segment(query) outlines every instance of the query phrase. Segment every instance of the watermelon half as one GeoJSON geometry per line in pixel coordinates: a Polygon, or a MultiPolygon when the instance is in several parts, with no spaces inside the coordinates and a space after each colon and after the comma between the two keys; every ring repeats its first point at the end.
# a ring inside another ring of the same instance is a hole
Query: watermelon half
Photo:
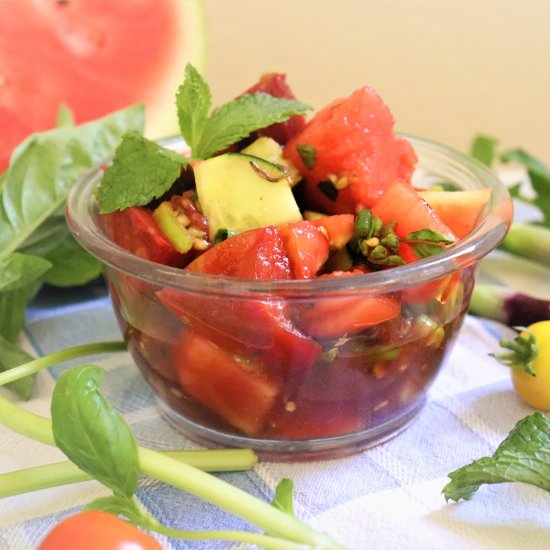
{"type": "Polygon", "coordinates": [[[137,102],[144,102],[147,107],[146,132],[152,138],[177,132],[177,121],[174,104],[175,91],[183,79],[185,66],[188,60],[202,71],[204,51],[203,9],[201,0],[5,0],[0,3],[0,174],[7,166],[13,148],[31,133],[54,127],[60,104],[65,104],[73,112],[76,123],[86,122],[137,102]]]}

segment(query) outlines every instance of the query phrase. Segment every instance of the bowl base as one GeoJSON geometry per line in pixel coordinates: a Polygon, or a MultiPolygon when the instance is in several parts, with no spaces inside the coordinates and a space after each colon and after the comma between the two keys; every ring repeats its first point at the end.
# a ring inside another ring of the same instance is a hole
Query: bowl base
{"type": "Polygon", "coordinates": [[[324,460],[344,457],[358,453],[381,444],[393,438],[407,428],[414,420],[425,404],[426,399],[422,398],[409,409],[394,419],[375,428],[368,429],[364,431],[346,435],[318,439],[300,440],[274,440],[235,435],[205,427],[195,423],[171,409],[158,398],[157,403],[161,413],[168,423],[185,436],[195,442],[210,448],[248,448],[255,451],[260,460],[274,462],[290,462],[324,460]]]}

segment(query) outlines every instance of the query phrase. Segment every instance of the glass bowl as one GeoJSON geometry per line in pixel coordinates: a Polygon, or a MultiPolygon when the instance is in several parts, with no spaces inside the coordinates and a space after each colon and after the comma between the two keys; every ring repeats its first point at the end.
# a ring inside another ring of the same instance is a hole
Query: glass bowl
{"type": "MultiPolygon", "coordinates": [[[[428,141],[408,136],[419,158],[413,185],[425,188],[442,181],[450,182],[465,190],[491,188],[491,198],[482,219],[472,233],[440,253],[414,263],[363,275],[305,280],[266,281],[201,274],[150,262],[115,245],[101,229],[94,192],[102,176],[100,168],[73,187],[66,207],[69,227],[80,244],[102,262],[116,317],[135,363],[153,390],[164,418],[189,438],[207,446],[247,447],[269,460],[300,460],[344,456],[386,441],[407,427],[425,404],[427,392],[448,356],[468,308],[478,263],[503,240],[512,219],[512,202],[505,188],[491,171],[465,155],[428,141]],[[397,305],[397,313],[365,326],[352,323],[356,311],[375,310],[381,303],[397,305]]],[[[177,138],[162,141],[163,145],[178,149],[182,144],[177,138]]]]}

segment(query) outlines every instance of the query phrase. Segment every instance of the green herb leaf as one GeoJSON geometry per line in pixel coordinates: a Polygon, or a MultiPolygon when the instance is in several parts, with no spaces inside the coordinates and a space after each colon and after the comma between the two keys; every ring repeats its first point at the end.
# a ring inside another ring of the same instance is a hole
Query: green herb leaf
{"type": "MultiPolygon", "coordinates": [[[[0,336],[0,371],[6,371],[35,359],[12,342],[11,342],[0,336]]],[[[29,399],[34,383],[35,376],[31,375],[11,382],[5,385],[23,399],[29,399]]]]}
{"type": "Polygon", "coordinates": [[[181,174],[182,169],[186,166],[188,159],[152,141],[145,138],[136,132],[129,132],[123,136],[122,141],[116,150],[112,165],[106,171],[102,179],[99,189],[100,209],[101,213],[107,213],[133,206],[145,205],[164,194],[173,184],[181,174]]]}
{"type": "Polygon", "coordinates": [[[17,147],[12,156],[0,193],[0,257],[5,256],[19,248],[41,225],[45,220],[57,211],[64,204],[70,189],[77,180],[111,155],[124,132],[143,127],[143,105],[137,105],[80,126],[59,128],[33,135],[17,147]]]}
{"type": "Polygon", "coordinates": [[[203,133],[198,146],[192,151],[195,158],[206,159],[244,138],[248,136],[254,131],[264,128],[272,124],[282,122],[294,115],[305,113],[310,107],[298,101],[281,98],[276,98],[266,93],[258,93],[254,94],[245,94],[215,109],[205,124],[203,133]]]}
{"type": "Polygon", "coordinates": [[[0,292],[14,290],[18,288],[26,286],[37,280],[53,266],[48,260],[38,257],[15,252],[4,257],[0,257],[0,292]]]}
{"type": "Polygon", "coordinates": [[[522,196],[518,188],[514,196],[525,202],[527,202],[539,208],[543,216],[542,224],[550,228],[550,170],[545,164],[522,149],[513,149],[501,154],[502,163],[515,162],[521,164],[526,168],[531,185],[536,195],[533,199],[522,196]]]}
{"type": "Polygon", "coordinates": [[[283,478],[276,487],[274,500],[272,501],[272,505],[276,508],[294,517],[293,498],[293,481],[287,478],[283,478]]]}
{"type": "Polygon", "coordinates": [[[439,232],[426,228],[418,231],[409,233],[403,241],[409,244],[418,258],[421,259],[440,253],[443,249],[439,244],[450,244],[454,243],[454,240],[447,237],[439,232]]]}
{"type": "Polygon", "coordinates": [[[20,332],[25,324],[27,303],[35,296],[41,285],[41,281],[35,281],[24,286],[20,286],[12,290],[0,292],[0,335],[11,342],[16,342],[20,332]]]}
{"type": "Polygon", "coordinates": [[[158,525],[158,522],[139,506],[134,498],[124,497],[114,495],[107,497],[102,497],[94,500],[85,506],[83,510],[99,510],[111,513],[114,515],[126,517],[132,523],[138,525],[146,525],[151,524],[158,525]]]}
{"type": "Polygon", "coordinates": [[[470,153],[472,157],[489,167],[492,166],[496,153],[496,148],[499,142],[496,138],[484,135],[478,135],[473,140],[470,153]]]}
{"type": "Polygon", "coordinates": [[[330,200],[334,202],[337,199],[339,192],[331,181],[327,180],[328,181],[322,181],[317,184],[320,191],[330,200]]]}
{"type": "Polygon", "coordinates": [[[106,373],[103,369],[93,366],[81,366],[65,372],[59,379],[54,389],[51,406],[53,435],[57,446],[81,469],[111,489],[116,496],[131,497],[136,489],[139,469],[137,444],[125,421],[111,405],[104,399],[99,390],[99,383],[106,373]]]}
{"type": "Polygon", "coordinates": [[[225,228],[220,228],[216,233],[213,238],[212,243],[213,245],[218,244],[231,237],[236,235],[237,233],[236,231],[225,228]]]}
{"type": "Polygon", "coordinates": [[[59,287],[71,287],[80,286],[92,281],[100,276],[102,272],[102,267],[101,262],[84,250],[75,240],[70,234],[58,246],[47,254],[46,258],[52,265],[43,278],[43,282],[59,287]]]}
{"type": "Polygon", "coordinates": [[[72,112],[70,108],[66,105],[62,103],[58,110],[56,121],[56,127],[60,128],[61,127],[70,127],[75,125],[74,121],[74,117],[72,112]]]}
{"type": "Polygon", "coordinates": [[[537,412],[519,421],[506,438],[491,457],[484,457],[448,474],[451,480],[443,489],[443,493],[447,501],[450,499],[456,501],[460,499],[469,500],[482,484],[490,484],[506,482],[523,482],[550,491],[550,421],[542,414],[537,412]]]}
{"type": "Polygon", "coordinates": [[[209,86],[203,79],[199,72],[190,64],[187,64],[185,72],[185,78],[184,82],[178,89],[176,97],[177,114],[181,133],[194,155],[197,149],[205,128],[211,103],[211,94],[209,86]]]}
{"type": "Polygon", "coordinates": [[[311,170],[314,168],[316,161],[316,149],[314,146],[305,144],[296,144],[296,150],[307,169],[311,170]]]}
{"type": "Polygon", "coordinates": [[[410,244],[411,248],[418,259],[421,259],[432,256],[439,253],[443,250],[441,246],[435,244],[424,242],[415,242],[410,244]]]}
{"type": "Polygon", "coordinates": [[[424,241],[434,243],[453,244],[454,240],[446,236],[441,233],[431,229],[425,228],[418,231],[409,233],[407,236],[406,241],[424,241]]]}

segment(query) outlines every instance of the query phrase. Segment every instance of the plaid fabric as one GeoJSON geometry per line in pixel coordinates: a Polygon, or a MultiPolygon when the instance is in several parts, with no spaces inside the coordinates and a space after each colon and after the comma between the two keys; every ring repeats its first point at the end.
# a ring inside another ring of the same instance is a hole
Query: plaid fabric
{"type": "MultiPolygon", "coordinates": [[[[308,523],[355,549],[377,548],[390,549],[417,548],[421,549],[550,548],[550,518],[547,494],[527,485],[511,484],[482,487],[470,502],[447,505],[441,493],[449,472],[473,460],[492,453],[516,422],[533,411],[519,401],[512,388],[508,371],[487,355],[498,348],[498,339],[508,331],[504,327],[468,317],[449,360],[431,390],[428,403],[414,423],[397,438],[361,454],[343,459],[309,463],[260,463],[253,472],[220,474],[222,478],[265,500],[272,500],[275,486],[282,477],[294,479],[296,513],[308,523]]],[[[117,338],[119,331],[102,286],[91,286],[78,295],[51,292],[31,307],[23,341],[37,356],[79,343],[117,338]]],[[[109,493],[98,482],[91,481],[0,500],[0,550],[23,550],[35,548],[49,529],[61,519],[74,513],[90,500],[109,493]]],[[[124,413],[140,444],[157,449],[198,448],[163,421],[154,405],[153,396],[126,353],[85,360],[106,367],[110,373],[104,387],[107,398],[124,413]]],[[[201,501],[154,480],[141,479],[138,498],[162,522],[180,529],[246,529],[244,522],[201,501]]],[[[59,450],[31,441],[0,426],[0,472],[62,460],[59,450]]],[[[29,410],[48,416],[50,395],[55,379],[74,361],[40,373],[34,397],[25,405],[29,410]]],[[[220,542],[189,542],[157,537],[165,549],[211,549],[232,548],[231,544],[220,542]]]]}

